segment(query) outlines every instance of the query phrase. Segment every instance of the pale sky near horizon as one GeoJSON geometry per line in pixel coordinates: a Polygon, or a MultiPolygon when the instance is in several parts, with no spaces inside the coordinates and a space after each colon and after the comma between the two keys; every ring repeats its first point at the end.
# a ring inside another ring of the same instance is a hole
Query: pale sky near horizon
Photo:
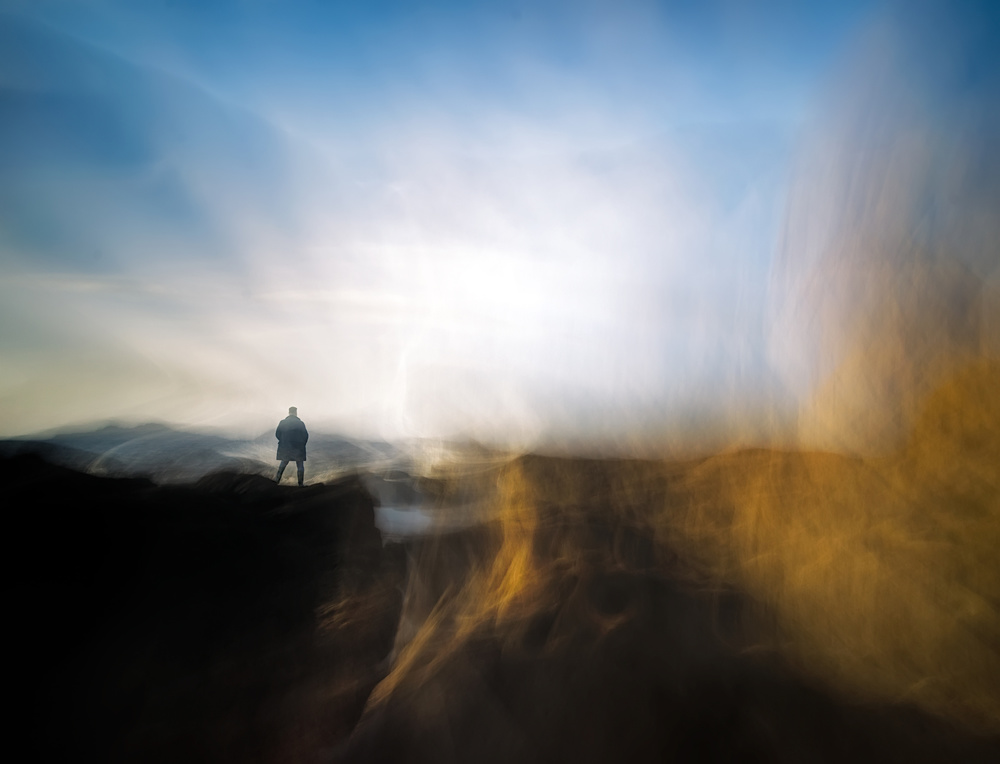
{"type": "MultiPolygon", "coordinates": [[[[788,226],[788,191],[822,115],[842,96],[859,56],[872,55],[872,33],[894,17],[877,3],[603,2],[482,3],[191,1],[153,3],[0,1],[0,436],[96,421],[157,421],[257,432],[295,404],[308,423],[368,437],[469,436],[529,445],[549,437],[622,443],[710,425],[764,440],[794,412],[816,383],[807,335],[775,345],[775,259],[788,226]]],[[[987,6],[963,3],[968,20],[987,6]]]]}

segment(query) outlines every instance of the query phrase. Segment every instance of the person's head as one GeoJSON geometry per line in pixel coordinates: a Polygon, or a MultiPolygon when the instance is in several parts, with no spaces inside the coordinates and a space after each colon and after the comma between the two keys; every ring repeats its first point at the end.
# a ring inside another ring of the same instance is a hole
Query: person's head
{"type": "Polygon", "coordinates": [[[289,407],[288,412],[289,415],[293,416],[297,416],[297,408],[293,406],[294,407],[289,407]]]}

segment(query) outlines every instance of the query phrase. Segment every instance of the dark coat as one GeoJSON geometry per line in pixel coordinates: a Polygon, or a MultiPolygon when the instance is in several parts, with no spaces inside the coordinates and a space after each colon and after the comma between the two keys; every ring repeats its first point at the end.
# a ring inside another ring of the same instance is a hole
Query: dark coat
{"type": "Polygon", "coordinates": [[[275,432],[275,436],[278,440],[276,460],[286,461],[306,461],[306,444],[309,436],[304,423],[296,416],[290,415],[279,423],[275,432]]]}

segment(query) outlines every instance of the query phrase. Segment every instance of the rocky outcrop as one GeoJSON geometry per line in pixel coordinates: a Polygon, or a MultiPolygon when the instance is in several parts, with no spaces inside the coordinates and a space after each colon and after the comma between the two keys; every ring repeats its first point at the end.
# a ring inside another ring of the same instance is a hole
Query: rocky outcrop
{"type": "Polygon", "coordinates": [[[398,591],[382,569],[382,543],[374,523],[373,500],[356,477],[328,485],[283,488],[260,476],[231,473],[211,474],[194,485],[162,487],[145,480],[101,478],[57,467],[30,453],[0,461],[0,475],[8,497],[4,591],[13,632],[17,702],[39,758],[50,760],[141,761],[316,761],[348,734],[380,672],[379,664],[391,648],[399,604],[398,591]],[[366,601],[379,617],[344,619],[357,601],[366,601]]]}

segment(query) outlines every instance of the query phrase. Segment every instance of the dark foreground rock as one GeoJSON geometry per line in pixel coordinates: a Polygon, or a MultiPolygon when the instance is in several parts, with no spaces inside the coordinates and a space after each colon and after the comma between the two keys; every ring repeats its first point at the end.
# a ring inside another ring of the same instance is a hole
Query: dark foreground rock
{"type": "Polygon", "coordinates": [[[372,499],[357,479],[303,488],[278,486],[260,476],[219,473],[186,487],[159,487],[147,481],[99,478],[49,464],[37,456],[22,455],[0,462],[6,508],[4,599],[7,604],[8,659],[14,675],[15,728],[36,759],[112,761],[319,761],[348,735],[381,671],[380,664],[390,649],[400,602],[395,580],[383,574],[381,537],[374,524],[372,499]]]}
{"type": "Polygon", "coordinates": [[[906,703],[847,698],[780,652],[783,631],[766,622],[771,612],[738,586],[705,587],[663,527],[649,524],[649,508],[665,495],[672,518],[683,504],[680,472],[640,465],[525,459],[506,469],[498,485],[503,510],[495,520],[463,531],[383,546],[374,522],[373,500],[358,478],[298,489],[249,474],[215,473],[190,486],[159,487],[149,481],[97,478],[22,455],[0,462],[7,522],[4,586],[7,628],[11,745],[45,761],[240,762],[943,762],[1000,762],[1000,741],[906,703]]]}

